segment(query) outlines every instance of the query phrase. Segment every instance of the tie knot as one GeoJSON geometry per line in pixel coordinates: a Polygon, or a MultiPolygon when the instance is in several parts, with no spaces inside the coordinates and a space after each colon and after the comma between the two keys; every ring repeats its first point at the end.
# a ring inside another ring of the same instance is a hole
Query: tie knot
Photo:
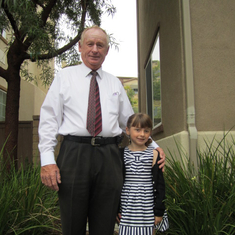
{"type": "Polygon", "coordinates": [[[97,74],[97,72],[95,71],[91,71],[92,76],[96,76],[97,74]]]}

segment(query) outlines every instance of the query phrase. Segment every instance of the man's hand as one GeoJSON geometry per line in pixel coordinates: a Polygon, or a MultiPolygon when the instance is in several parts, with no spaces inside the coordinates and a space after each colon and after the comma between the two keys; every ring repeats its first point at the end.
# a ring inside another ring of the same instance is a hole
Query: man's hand
{"type": "Polygon", "coordinates": [[[58,183],[59,185],[61,182],[61,178],[59,169],[56,164],[51,164],[49,165],[48,165],[41,167],[41,179],[42,183],[53,190],[58,191],[59,191],[58,183]]]}
{"type": "Polygon", "coordinates": [[[157,163],[159,164],[159,168],[163,170],[161,171],[164,172],[165,158],[165,154],[163,150],[163,148],[162,150],[159,146],[157,149],[158,150],[160,154],[160,158],[161,158],[157,163]]]}

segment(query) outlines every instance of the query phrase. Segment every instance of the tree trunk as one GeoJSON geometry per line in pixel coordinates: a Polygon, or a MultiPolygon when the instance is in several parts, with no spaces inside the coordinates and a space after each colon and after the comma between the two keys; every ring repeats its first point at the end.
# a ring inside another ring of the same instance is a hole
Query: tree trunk
{"type": "Polygon", "coordinates": [[[6,107],[5,124],[5,138],[6,142],[4,150],[4,154],[5,166],[9,171],[13,165],[16,169],[18,164],[17,158],[18,160],[17,153],[18,131],[19,108],[20,94],[20,84],[21,80],[20,75],[20,67],[23,61],[19,58],[21,58],[21,46],[15,41],[11,46],[7,56],[8,60],[7,79],[6,79],[8,84],[7,91],[6,107]]]}
{"type": "Polygon", "coordinates": [[[18,120],[19,114],[20,84],[20,80],[19,71],[10,71],[9,77],[11,77],[8,82],[7,96],[6,103],[5,129],[5,138],[6,142],[4,154],[4,158],[6,163],[7,169],[10,169],[12,163],[17,169],[17,151],[18,129],[18,120]]]}

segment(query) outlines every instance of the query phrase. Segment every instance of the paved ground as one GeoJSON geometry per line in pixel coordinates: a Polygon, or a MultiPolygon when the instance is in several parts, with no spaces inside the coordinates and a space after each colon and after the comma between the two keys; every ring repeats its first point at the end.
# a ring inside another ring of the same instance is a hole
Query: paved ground
{"type": "MultiPolygon", "coordinates": [[[[114,234],[112,235],[118,235],[118,231],[114,231],[114,234]]],[[[89,235],[89,232],[86,232],[86,235],[89,235]]]]}
{"type": "MultiPolygon", "coordinates": [[[[116,224],[115,223],[114,234],[112,235],[118,235],[119,234],[118,230],[119,232],[119,226],[116,224]]],[[[86,235],[89,235],[89,233],[87,230],[86,235]]],[[[86,229],[88,230],[88,228],[86,229]]]]}

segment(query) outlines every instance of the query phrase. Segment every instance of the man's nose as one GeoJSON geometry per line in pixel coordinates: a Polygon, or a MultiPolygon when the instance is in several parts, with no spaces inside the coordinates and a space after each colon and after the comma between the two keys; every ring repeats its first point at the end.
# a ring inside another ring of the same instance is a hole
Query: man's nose
{"type": "Polygon", "coordinates": [[[97,45],[94,44],[92,48],[93,53],[94,52],[97,52],[98,50],[97,45]]]}

